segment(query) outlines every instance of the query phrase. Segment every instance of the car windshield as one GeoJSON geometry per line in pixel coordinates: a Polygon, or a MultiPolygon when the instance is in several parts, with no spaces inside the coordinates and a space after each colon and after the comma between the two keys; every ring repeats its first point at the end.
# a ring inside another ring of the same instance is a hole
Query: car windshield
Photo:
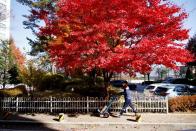
{"type": "Polygon", "coordinates": [[[146,88],[147,90],[152,89],[156,88],[154,87],[156,86],[147,86],[146,88]]]}
{"type": "Polygon", "coordinates": [[[170,80],[165,80],[161,83],[171,83],[175,80],[174,79],[168,79],[170,80]]]}
{"type": "Polygon", "coordinates": [[[156,91],[154,92],[159,93],[167,92],[169,89],[164,87],[157,87],[156,91]]]}
{"type": "Polygon", "coordinates": [[[183,86],[176,86],[174,90],[174,91],[179,92],[183,92],[187,91],[187,87],[183,86]]]}

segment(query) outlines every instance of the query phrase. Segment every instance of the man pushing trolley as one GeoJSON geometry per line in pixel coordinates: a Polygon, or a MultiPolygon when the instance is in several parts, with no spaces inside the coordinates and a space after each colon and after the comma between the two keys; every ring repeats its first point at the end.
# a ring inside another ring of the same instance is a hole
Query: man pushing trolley
{"type": "MultiPolygon", "coordinates": [[[[115,116],[118,117],[122,116],[124,112],[126,112],[127,107],[129,107],[130,106],[135,114],[135,118],[136,116],[135,121],[139,122],[138,121],[140,120],[141,116],[142,115],[138,115],[136,108],[135,109],[133,102],[132,104],[131,95],[131,90],[129,88],[128,83],[129,82],[125,81],[122,83],[122,87],[124,90],[123,92],[118,95],[123,95],[125,100],[124,104],[119,114],[120,115],[115,116]]],[[[110,99],[107,105],[105,105],[101,111],[99,109],[98,111],[100,115],[100,117],[108,118],[109,117],[109,113],[108,112],[113,102],[115,102],[117,100],[117,96],[114,96],[110,97],[110,99]]]]}
{"type": "Polygon", "coordinates": [[[122,83],[122,87],[124,90],[124,92],[120,93],[124,95],[124,100],[125,100],[122,108],[119,115],[117,117],[123,116],[121,115],[125,112],[126,112],[127,107],[129,107],[130,106],[135,114],[136,120],[137,121],[139,121],[141,117],[142,116],[138,114],[137,110],[132,102],[131,97],[131,91],[128,85],[128,83],[129,82],[125,81],[122,83]]]}

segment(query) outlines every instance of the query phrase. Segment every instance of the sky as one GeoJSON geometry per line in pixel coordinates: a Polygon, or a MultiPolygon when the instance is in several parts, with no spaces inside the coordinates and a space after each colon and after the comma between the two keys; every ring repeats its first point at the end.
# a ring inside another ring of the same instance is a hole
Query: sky
{"type": "MultiPolygon", "coordinates": [[[[27,29],[23,26],[23,21],[26,19],[22,16],[25,15],[27,15],[29,12],[29,8],[23,5],[22,5],[15,0],[11,0],[11,35],[13,38],[17,47],[25,54],[25,53],[30,51],[31,47],[30,47],[26,38],[28,37],[32,39],[36,38],[32,35],[31,30],[27,29]]],[[[189,14],[188,18],[184,21],[184,28],[190,29],[190,30],[189,34],[191,38],[195,33],[196,35],[196,0],[169,0],[172,2],[178,5],[184,9],[189,14]]]]}

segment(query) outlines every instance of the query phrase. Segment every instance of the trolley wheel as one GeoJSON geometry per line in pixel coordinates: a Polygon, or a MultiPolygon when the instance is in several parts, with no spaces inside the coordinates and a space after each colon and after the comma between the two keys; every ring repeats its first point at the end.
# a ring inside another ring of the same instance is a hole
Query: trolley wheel
{"type": "Polygon", "coordinates": [[[108,112],[104,113],[103,116],[104,118],[108,118],[110,116],[108,112]]]}

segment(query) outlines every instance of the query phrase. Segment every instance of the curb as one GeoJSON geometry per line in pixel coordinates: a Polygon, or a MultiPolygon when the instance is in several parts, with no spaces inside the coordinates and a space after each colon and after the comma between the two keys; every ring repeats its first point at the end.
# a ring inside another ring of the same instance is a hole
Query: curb
{"type": "Polygon", "coordinates": [[[40,131],[45,130],[58,131],[62,130],[67,131],[74,131],[71,129],[75,129],[78,131],[104,131],[113,131],[111,130],[117,131],[121,130],[126,131],[130,131],[130,129],[133,131],[144,131],[142,130],[151,131],[156,131],[154,130],[160,131],[164,131],[169,130],[173,131],[175,130],[182,131],[186,129],[186,131],[196,131],[196,123],[159,123],[135,122],[68,122],[64,121],[58,122],[53,122],[45,121],[47,122],[35,121],[14,121],[4,120],[6,121],[0,120],[0,130],[2,129],[6,131],[16,131],[20,130],[21,131],[25,131],[40,130],[40,131]]]}
{"type": "Polygon", "coordinates": [[[3,124],[28,124],[26,123],[31,124],[58,124],[73,125],[195,125],[196,127],[196,123],[158,123],[142,122],[64,122],[66,121],[58,122],[48,122],[32,121],[20,121],[16,120],[18,121],[14,120],[0,120],[0,123],[3,124]]]}

